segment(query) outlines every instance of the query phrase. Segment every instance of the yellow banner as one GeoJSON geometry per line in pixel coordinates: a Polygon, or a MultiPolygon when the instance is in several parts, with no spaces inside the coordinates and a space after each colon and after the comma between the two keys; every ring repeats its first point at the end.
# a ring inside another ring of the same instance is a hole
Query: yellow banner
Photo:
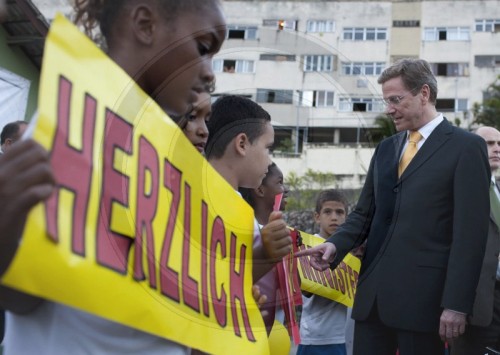
{"type": "MultiPolygon", "coordinates": [[[[343,304],[349,307],[353,305],[361,262],[359,259],[351,254],[348,254],[338,266],[334,270],[328,269],[322,272],[318,271],[311,267],[310,262],[310,256],[299,257],[299,263],[298,267],[301,280],[301,289],[308,292],[316,294],[343,304]]],[[[325,241],[323,238],[300,232],[303,244],[300,249],[310,248],[325,241]]]]}
{"type": "Polygon", "coordinates": [[[35,207],[29,217],[21,246],[2,283],[29,293],[78,308],[111,320],[215,354],[268,354],[268,342],[262,318],[252,295],[252,277],[253,211],[233,189],[213,169],[158,106],[124,72],[68,21],[59,15],[54,21],[46,43],[40,91],[39,116],[33,137],[49,151],[58,186],[54,195],[45,203],[35,207]]]}

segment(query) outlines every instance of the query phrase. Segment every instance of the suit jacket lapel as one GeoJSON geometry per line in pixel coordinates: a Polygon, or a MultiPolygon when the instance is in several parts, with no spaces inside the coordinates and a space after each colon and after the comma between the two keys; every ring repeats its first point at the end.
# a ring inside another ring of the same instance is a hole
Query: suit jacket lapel
{"type": "Polygon", "coordinates": [[[409,176],[416,170],[436,152],[450,137],[452,133],[452,127],[445,118],[433,131],[426,141],[424,143],[401,176],[401,180],[409,176]]]}
{"type": "Polygon", "coordinates": [[[399,162],[406,140],[407,135],[406,132],[399,132],[393,136],[393,148],[394,156],[390,157],[389,155],[388,158],[390,160],[389,165],[390,163],[393,167],[394,173],[397,180],[399,162]]]}

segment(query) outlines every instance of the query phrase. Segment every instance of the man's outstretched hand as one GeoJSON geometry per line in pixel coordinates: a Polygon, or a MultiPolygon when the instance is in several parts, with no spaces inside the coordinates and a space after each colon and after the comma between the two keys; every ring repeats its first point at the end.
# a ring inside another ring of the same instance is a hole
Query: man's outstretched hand
{"type": "Polygon", "coordinates": [[[336,249],[335,245],[329,242],[326,242],[311,248],[302,250],[294,254],[298,257],[303,256],[310,256],[310,263],[312,267],[319,271],[323,271],[329,268],[335,257],[336,253],[336,249]]]}

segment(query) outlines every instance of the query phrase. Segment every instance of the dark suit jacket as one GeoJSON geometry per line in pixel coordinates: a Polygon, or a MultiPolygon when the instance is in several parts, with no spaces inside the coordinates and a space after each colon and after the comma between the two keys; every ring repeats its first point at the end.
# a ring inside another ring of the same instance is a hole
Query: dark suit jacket
{"type": "Polygon", "coordinates": [[[435,129],[425,142],[400,178],[396,175],[399,159],[406,137],[406,132],[402,132],[380,142],[374,154],[361,195],[356,207],[347,220],[329,240],[337,246],[337,262],[350,250],[368,238],[366,252],[362,265],[352,316],[355,320],[365,320],[376,301],[381,322],[391,327],[413,331],[438,331],[440,314],[444,308],[470,314],[484,254],[488,228],[490,171],[485,143],[482,138],[450,125],[445,119],[435,129]]]}
{"type": "Polygon", "coordinates": [[[476,296],[472,313],[469,318],[469,323],[476,326],[486,327],[490,325],[493,317],[494,296],[495,292],[496,273],[498,262],[498,258],[500,247],[500,237],[499,228],[492,218],[490,217],[489,229],[485,256],[483,262],[478,286],[476,292],[476,296]]]}

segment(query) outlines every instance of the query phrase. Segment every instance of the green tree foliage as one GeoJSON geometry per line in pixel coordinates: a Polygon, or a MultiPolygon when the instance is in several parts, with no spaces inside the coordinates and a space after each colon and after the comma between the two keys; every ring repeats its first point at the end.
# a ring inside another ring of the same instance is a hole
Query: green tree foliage
{"type": "Polygon", "coordinates": [[[490,84],[486,90],[485,94],[485,98],[481,104],[475,103],[472,110],[474,117],[474,123],[482,125],[492,126],[500,130],[500,74],[491,85],[490,84]]]}
{"type": "Polygon", "coordinates": [[[377,144],[384,139],[391,136],[396,133],[396,130],[394,124],[390,118],[390,117],[384,114],[380,114],[375,119],[375,123],[376,127],[371,133],[373,144],[377,144]]]}
{"type": "Polygon", "coordinates": [[[310,210],[314,208],[317,195],[320,191],[330,187],[334,184],[336,179],[334,173],[326,173],[314,171],[309,168],[303,176],[299,176],[294,172],[290,172],[285,179],[285,183],[290,191],[287,201],[287,211],[310,210]]]}

